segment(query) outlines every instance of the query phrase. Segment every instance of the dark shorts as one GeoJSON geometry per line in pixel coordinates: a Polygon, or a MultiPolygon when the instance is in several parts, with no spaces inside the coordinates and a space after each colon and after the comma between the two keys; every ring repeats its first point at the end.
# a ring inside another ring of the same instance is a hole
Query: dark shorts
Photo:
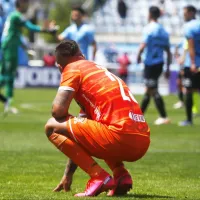
{"type": "Polygon", "coordinates": [[[158,80],[161,74],[162,74],[163,68],[163,63],[159,63],[161,64],[158,64],[150,66],[145,65],[144,74],[144,82],[146,86],[146,87],[151,88],[157,88],[158,86],[158,80]]]}
{"type": "Polygon", "coordinates": [[[183,73],[184,69],[182,69],[178,72],[177,79],[181,79],[182,81],[183,77],[183,73]]]}
{"type": "Polygon", "coordinates": [[[125,83],[127,80],[128,74],[119,74],[119,76],[125,83]]]}
{"type": "Polygon", "coordinates": [[[200,71],[196,73],[192,73],[190,70],[190,68],[186,67],[185,69],[184,67],[184,72],[183,85],[184,87],[190,89],[188,88],[195,89],[200,89],[200,71]]]}

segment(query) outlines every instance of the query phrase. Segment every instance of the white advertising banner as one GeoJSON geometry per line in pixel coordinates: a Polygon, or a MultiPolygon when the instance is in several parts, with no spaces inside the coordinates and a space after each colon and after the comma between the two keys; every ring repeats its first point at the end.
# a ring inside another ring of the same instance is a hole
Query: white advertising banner
{"type": "Polygon", "coordinates": [[[15,86],[16,88],[33,87],[58,87],[60,82],[60,73],[57,67],[19,67],[17,72],[17,76],[15,80],[15,86]]]}

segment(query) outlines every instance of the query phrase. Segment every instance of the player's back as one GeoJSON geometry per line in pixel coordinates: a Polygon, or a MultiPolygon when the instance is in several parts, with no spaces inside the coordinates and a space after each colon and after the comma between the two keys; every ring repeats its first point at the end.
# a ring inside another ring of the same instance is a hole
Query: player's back
{"type": "MultiPolygon", "coordinates": [[[[137,102],[131,93],[129,89],[125,83],[118,77],[108,71],[104,68],[92,62],[86,60],[82,60],[70,64],[70,70],[74,70],[77,75],[70,75],[74,80],[72,81],[76,82],[76,92],[75,99],[82,109],[84,110],[88,117],[92,119],[108,125],[112,130],[124,130],[128,133],[138,132],[143,133],[148,131],[148,127],[146,123],[142,113],[137,102]],[[75,76],[79,76],[79,78],[75,78],[75,76]]],[[[69,77],[69,72],[65,72],[69,77]]]]}
{"type": "Polygon", "coordinates": [[[200,24],[199,20],[194,19],[186,23],[185,28],[184,26],[185,34],[185,35],[187,39],[191,39],[191,37],[194,41],[195,52],[196,56],[195,55],[195,60],[197,67],[200,67],[200,24]]]}
{"type": "Polygon", "coordinates": [[[163,27],[163,26],[158,23],[154,22],[152,22],[145,28],[146,46],[146,51],[145,64],[148,65],[158,64],[163,62],[163,53],[165,48],[169,46],[169,36],[168,34],[163,27]]]}

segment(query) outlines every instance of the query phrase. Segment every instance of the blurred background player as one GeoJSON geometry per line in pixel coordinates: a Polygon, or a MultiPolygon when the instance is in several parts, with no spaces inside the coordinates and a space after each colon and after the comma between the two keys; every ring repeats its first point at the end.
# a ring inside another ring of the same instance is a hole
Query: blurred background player
{"type": "MultiPolygon", "coordinates": [[[[200,95],[199,94],[200,91],[198,90],[194,90],[193,93],[192,97],[193,101],[192,112],[193,116],[197,116],[199,112],[198,104],[200,95]]],[[[191,65],[189,52],[188,45],[188,41],[186,38],[184,41],[184,54],[182,59],[185,67],[187,68],[189,68],[187,67],[191,65]]],[[[183,73],[184,75],[184,72],[183,73]]]]}
{"type": "Polygon", "coordinates": [[[118,74],[119,77],[126,83],[127,83],[128,71],[128,67],[131,63],[129,57],[128,58],[128,53],[124,52],[126,53],[124,53],[120,56],[117,58],[117,62],[119,63],[118,74]]]}
{"type": "MultiPolygon", "coordinates": [[[[4,24],[8,14],[13,11],[13,1],[8,1],[2,0],[0,3],[0,62],[2,59],[1,42],[1,41],[3,30],[4,24]]],[[[0,93],[0,101],[4,103],[5,104],[7,99],[6,98],[3,94],[0,93]]],[[[1,77],[0,80],[1,82],[1,77]]]]}
{"type": "Polygon", "coordinates": [[[6,112],[10,111],[16,113],[17,111],[18,110],[12,108],[11,105],[12,100],[13,96],[14,82],[15,77],[18,64],[18,50],[19,46],[23,46],[23,44],[21,40],[21,27],[25,27],[30,30],[36,32],[51,32],[49,33],[55,32],[55,26],[54,24],[50,24],[49,29],[47,30],[40,27],[31,23],[30,21],[26,20],[24,16],[23,15],[27,10],[29,5],[29,1],[27,0],[16,0],[16,11],[11,12],[9,16],[7,18],[4,26],[1,43],[2,53],[2,64],[0,68],[0,87],[6,86],[5,87],[6,95],[6,101],[4,98],[5,106],[4,112],[6,112]]]}
{"type": "Polygon", "coordinates": [[[56,60],[55,56],[53,52],[49,52],[43,56],[44,66],[50,67],[54,67],[56,62],[56,60]]]}
{"type": "Polygon", "coordinates": [[[177,64],[178,64],[180,68],[178,72],[176,81],[177,87],[178,98],[178,102],[176,102],[173,106],[174,109],[179,109],[183,107],[184,105],[184,93],[183,89],[184,90],[182,82],[183,76],[183,65],[185,60],[186,52],[184,49],[185,49],[185,41],[187,40],[184,40],[184,41],[177,45],[175,48],[174,56],[177,64]],[[179,49],[181,49],[181,52],[179,52],[179,49]]]}
{"type": "Polygon", "coordinates": [[[118,0],[117,6],[117,10],[120,17],[121,23],[121,25],[125,25],[125,22],[127,15],[128,8],[125,2],[125,1],[122,0],[118,0]]]}
{"type": "Polygon", "coordinates": [[[163,52],[166,51],[167,55],[167,60],[165,76],[167,79],[169,76],[169,69],[171,61],[170,45],[169,40],[169,35],[162,26],[157,21],[160,16],[160,11],[158,7],[154,6],[149,8],[149,24],[145,27],[144,32],[144,38],[139,50],[137,61],[139,64],[141,61],[141,55],[145,49],[144,62],[145,66],[144,73],[144,77],[146,86],[146,90],[141,106],[143,112],[144,114],[150,102],[150,98],[153,97],[157,108],[159,112],[160,116],[155,122],[156,125],[165,124],[169,123],[170,121],[167,116],[163,99],[158,91],[158,80],[163,70],[164,61],[163,52]]]}
{"type": "Polygon", "coordinates": [[[132,186],[132,180],[130,175],[124,166],[123,161],[133,162],[144,156],[150,144],[150,131],[139,106],[126,84],[119,78],[102,67],[93,62],[87,61],[81,53],[76,42],[71,40],[67,40],[61,42],[56,48],[56,59],[61,75],[61,83],[53,103],[52,112],[53,118],[49,119],[45,127],[47,137],[55,146],[72,160],[71,164],[67,166],[65,173],[60,183],[54,191],[59,191],[63,189],[68,190],[72,181],[72,177],[76,167],[73,162],[88,174],[91,178],[88,182],[86,189],[83,193],[76,194],[75,196],[95,196],[104,191],[111,189],[108,195],[112,196],[122,194],[126,194],[132,186]],[[68,112],[70,104],[73,98],[85,113],[85,118],[81,117],[72,117],[68,112]],[[92,156],[105,160],[113,173],[114,181],[109,174],[96,163],[92,156]]]}
{"type": "MultiPolygon", "coordinates": [[[[191,64],[190,59],[188,48],[188,42],[186,38],[185,38],[180,48],[183,50],[181,54],[182,55],[179,55],[177,59],[178,59],[178,63],[180,64],[181,68],[178,75],[177,82],[177,83],[179,102],[178,101],[175,105],[174,103],[174,108],[177,109],[182,108],[184,105],[184,89],[183,85],[184,71],[184,67],[189,69],[191,64]]],[[[193,116],[198,116],[199,110],[198,105],[200,94],[199,96],[199,91],[194,91],[193,94],[193,101],[192,112],[193,116]]]]}
{"type": "Polygon", "coordinates": [[[200,24],[199,20],[196,19],[196,8],[193,6],[189,5],[184,8],[184,19],[186,23],[184,27],[184,34],[187,40],[188,44],[189,59],[186,59],[187,62],[184,63],[184,77],[183,84],[186,90],[186,98],[185,102],[186,114],[186,120],[179,123],[180,126],[185,126],[192,125],[193,121],[192,111],[193,101],[193,94],[196,90],[196,92],[200,90],[200,42],[199,44],[200,38],[200,24]]]}
{"type": "Polygon", "coordinates": [[[73,7],[71,13],[71,19],[73,23],[73,24],[68,27],[59,35],[58,36],[58,40],[61,41],[65,39],[68,39],[73,40],[77,42],[83,54],[86,58],[87,59],[89,59],[89,46],[92,45],[92,60],[95,60],[96,50],[97,52],[97,47],[96,42],[94,36],[94,32],[92,28],[89,24],[85,23],[84,20],[86,14],[84,10],[80,7],[73,7]]]}

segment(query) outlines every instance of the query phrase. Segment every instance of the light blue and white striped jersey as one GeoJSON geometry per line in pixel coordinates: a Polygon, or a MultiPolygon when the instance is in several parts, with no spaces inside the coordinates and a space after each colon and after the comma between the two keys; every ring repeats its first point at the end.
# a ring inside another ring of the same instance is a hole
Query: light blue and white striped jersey
{"type": "Polygon", "coordinates": [[[184,25],[184,34],[187,39],[192,39],[194,40],[195,52],[195,63],[197,67],[200,67],[200,21],[195,19],[192,20],[188,22],[184,25]]]}
{"type": "Polygon", "coordinates": [[[61,35],[63,38],[73,40],[77,42],[79,46],[81,51],[88,60],[88,49],[89,45],[94,42],[94,32],[90,25],[83,23],[78,28],[76,24],[73,24],[64,30],[61,34],[61,35]]]}
{"type": "Polygon", "coordinates": [[[143,41],[146,45],[145,51],[144,54],[144,61],[145,65],[150,66],[157,64],[163,63],[164,61],[164,49],[165,49],[170,46],[169,40],[169,36],[167,32],[165,30],[162,25],[156,22],[151,22],[145,27],[143,37],[143,41]]]}

